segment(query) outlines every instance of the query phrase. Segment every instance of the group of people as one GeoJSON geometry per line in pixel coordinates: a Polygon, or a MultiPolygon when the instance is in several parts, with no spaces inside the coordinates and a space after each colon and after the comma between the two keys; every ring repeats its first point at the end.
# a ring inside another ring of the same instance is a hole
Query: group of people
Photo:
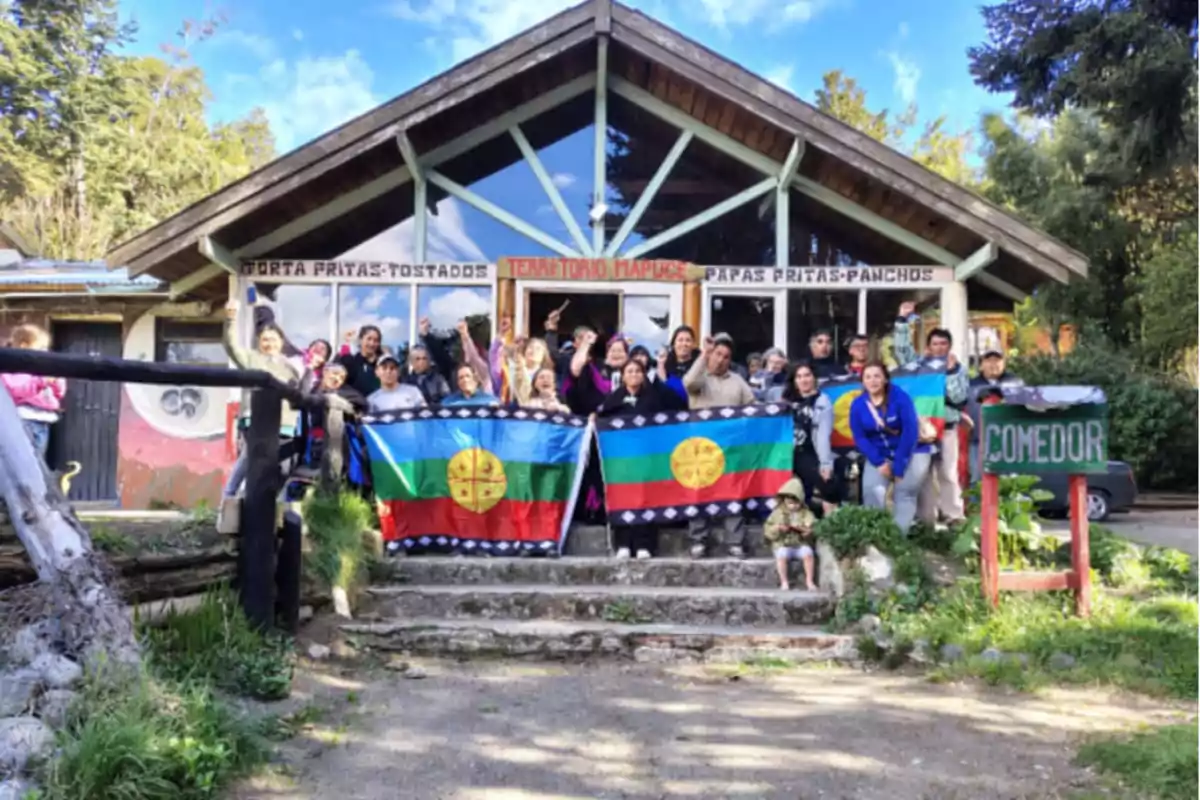
{"type": "MultiPolygon", "coordinates": [[[[913,348],[914,303],[901,304],[893,332],[893,357],[896,363],[923,362],[946,373],[945,420],[941,431],[919,418],[911,397],[890,382],[888,366],[871,358],[868,337],[855,335],[846,344],[846,361],[837,358],[833,334],[821,329],[811,336],[806,357],[792,361],[779,347],[748,357],[744,366],[736,362],[733,338],[723,333],[700,340],[688,325],[673,330],[668,346],[655,353],[618,332],[602,342],[595,329],[579,325],[564,342],[559,331],[561,308],[546,317],[541,337],[514,337],[510,320],[500,320],[500,334],[484,353],[462,321],[450,339],[431,335],[429,320],[419,321],[420,339],[409,348],[404,363],[383,346],[380,329],[369,325],[347,334],[337,355],[327,341],[315,340],[302,352],[285,354],[286,338],[272,321],[258,326],[256,351],[236,347],[230,326],[226,339],[231,358],[242,367],[264,369],[309,391],[337,393],[362,413],[380,414],[428,406],[501,405],[606,417],[646,415],[664,411],[782,402],[792,405],[794,420],[794,472],[798,483],[785,488],[784,497],[798,497],[814,519],[830,512],[846,499],[849,482],[860,473],[863,505],[884,508],[890,499],[895,521],[906,532],[916,519],[953,524],[965,516],[958,474],[958,426],[977,423],[979,390],[1017,382],[1005,372],[1004,354],[992,349],[982,355],[979,376],[973,379],[951,351],[952,335],[941,327],[927,333],[923,354],[913,348]],[[833,409],[820,384],[846,374],[860,377],[864,390],[850,405],[849,418],[857,456],[840,455],[832,449],[833,409]]],[[[744,557],[746,518],[695,519],[688,523],[692,557],[703,558],[721,541],[730,557],[744,557]]],[[[656,550],[657,532],[653,526],[613,526],[615,555],[650,559],[656,550]]],[[[577,515],[596,521],[603,519],[603,483],[594,452],[585,474],[577,515]]],[[[790,526],[768,525],[768,536],[780,541],[780,557],[811,560],[811,552],[793,541],[790,526]]],[[[225,490],[232,497],[245,477],[244,463],[239,461],[225,490]]],[[[308,436],[320,437],[320,424],[308,425],[308,436]]],[[[236,304],[230,304],[230,321],[236,318],[236,304]]],[[[284,426],[295,426],[295,412],[284,426]]]]}

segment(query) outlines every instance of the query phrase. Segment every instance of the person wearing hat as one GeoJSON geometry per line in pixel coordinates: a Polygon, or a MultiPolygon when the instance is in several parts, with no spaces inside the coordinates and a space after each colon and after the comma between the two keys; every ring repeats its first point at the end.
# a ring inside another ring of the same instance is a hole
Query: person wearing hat
{"type": "Polygon", "coordinates": [[[998,390],[1002,396],[1004,387],[1017,387],[1026,385],[1022,379],[1007,372],[1005,354],[997,347],[989,347],[981,354],[980,361],[979,374],[969,381],[967,413],[969,422],[973,429],[969,442],[968,452],[970,476],[972,483],[977,482],[982,474],[979,449],[979,433],[981,422],[981,410],[985,396],[993,396],[998,390]]]}
{"type": "Polygon", "coordinates": [[[400,383],[400,363],[392,353],[386,353],[376,359],[375,368],[380,388],[366,397],[370,414],[381,414],[426,406],[425,398],[416,386],[400,383]]]}

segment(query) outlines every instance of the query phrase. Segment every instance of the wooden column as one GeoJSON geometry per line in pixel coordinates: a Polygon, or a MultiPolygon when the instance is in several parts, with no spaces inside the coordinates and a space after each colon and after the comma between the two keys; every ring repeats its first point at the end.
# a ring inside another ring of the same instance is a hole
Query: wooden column
{"type": "Polygon", "coordinates": [[[497,282],[497,292],[496,303],[497,323],[506,317],[513,321],[515,326],[516,296],[516,287],[514,278],[499,278],[497,282]]]}
{"type": "Polygon", "coordinates": [[[699,337],[701,329],[702,305],[702,296],[701,285],[699,281],[686,281],[683,287],[683,324],[692,328],[699,337]]]}
{"type": "Polygon", "coordinates": [[[267,630],[274,624],[276,565],[276,501],[281,479],[280,458],[281,396],[278,392],[266,389],[252,391],[251,401],[251,422],[246,438],[246,451],[248,462],[245,491],[239,529],[238,586],[242,607],[252,625],[261,630],[267,630]]]}

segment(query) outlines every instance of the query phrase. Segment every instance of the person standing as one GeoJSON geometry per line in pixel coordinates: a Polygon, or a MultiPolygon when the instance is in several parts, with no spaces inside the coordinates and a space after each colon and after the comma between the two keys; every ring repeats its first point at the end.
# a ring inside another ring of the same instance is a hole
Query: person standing
{"type": "Polygon", "coordinates": [[[834,468],[835,460],[831,444],[834,421],[833,406],[828,396],[820,392],[815,374],[810,364],[802,362],[792,368],[780,399],[792,405],[794,424],[794,473],[801,481],[810,507],[824,515],[832,512],[841,501],[840,479],[834,468]]]}
{"type": "MultiPolygon", "coordinates": [[[[51,426],[59,420],[66,388],[65,379],[17,373],[0,375],[0,380],[11,396],[22,424],[39,457],[45,462],[47,453],[51,426]]],[[[23,324],[14,328],[10,336],[10,346],[20,349],[50,350],[50,334],[40,327],[32,324],[23,324]]]]}
{"type": "Polygon", "coordinates": [[[376,325],[363,325],[358,331],[357,337],[359,348],[357,353],[340,355],[338,361],[347,369],[348,383],[363,395],[368,397],[381,387],[376,368],[377,363],[382,353],[382,332],[376,325]]]}
{"type": "Polygon", "coordinates": [[[834,350],[834,342],[832,333],[827,329],[819,329],[812,334],[809,341],[810,362],[819,381],[842,376],[848,374],[846,367],[838,363],[834,350]]]}
{"type": "Polygon", "coordinates": [[[368,395],[366,399],[369,413],[375,415],[427,406],[425,397],[416,386],[401,382],[399,361],[394,355],[384,354],[377,359],[375,367],[380,388],[368,395]]]}
{"type": "Polygon", "coordinates": [[[901,304],[893,332],[893,356],[899,366],[916,362],[930,368],[944,368],[946,376],[944,430],[938,442],[938,451],[932,470],[933,478],[923,490],[921,498],[921,518],[935,524],[939,511],[945,523],[952,524],[962,521],[965,515],[958,475],[959,453],[959,438],[957,428],[968,401],[969,377],[966,370],[951,350],[953,337],[948,330],[941,328],[932,329],[926,337],[926,351],[923,357],[918,355],[912,344],[911,325],[920,319],[915,312],[915,303],[910,301],[901,304]]]}
{"type": "Polygon", "coordinates": [[[970,477],[972,483],[978,482],[982,473],[979,450],[979,433],[981,422],[982,399],[994,389],[999,388],[1025,386],[1024,382],[1021,378],[1006,371],[1006,360],[1003,352],[995,348],[989,348],[981,355],[979,375],[970,380],[967,412],[973,431],[968,449],[970,477]]]}
{"type": "MultiPolygon", "coordinates": [[[[710,337],[705,339],[701,353],[683,378],[683,384],[689,396],[689,407],[694,410],[722,406],[743,406],[753,404],[755,399],[748,382],[731,370],[733,359],[733,343],[726,336],[719,342],[710,337]]],[[[706,553],[718,520],[707,518],[689,520],[688,527],[692,558],[702,558],[706,553]]],[[[744,558],[745,520],[740,514],[720,519],[725,535],[724,542],[731,557],[744,558]]]]}
{"type": "Polygon", "coordinates": [[[893,488],[893,517],[902,531],[907,533],[916,515],[918,499],[930,468],[930,446],[919,442],[919,420],[912,400],[901,388],[891,385],[887,367],[879,362],[870,362],[863,370],[864,391],[851,402],[849,420],[856,448],[862,453],[866,462],[863,473],[863,504],[868,507],[885,508],[888,488],[893,488]]]}

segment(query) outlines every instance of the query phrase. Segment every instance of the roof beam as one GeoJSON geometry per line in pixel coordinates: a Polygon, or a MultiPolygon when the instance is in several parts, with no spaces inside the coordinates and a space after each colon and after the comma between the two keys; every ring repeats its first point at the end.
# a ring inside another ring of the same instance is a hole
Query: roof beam
{"type": "MultiPolygon", "coordinates": [[[[234,254],[243,258],[255,258],[273,251],[368,202],[382,196],[411,180],[411,173],[408,166],[403,166],[379,176],[368,183],[315,209],[237,249],[234,254]]],[[[596,78],[595,73],[587,73],[505,113],[473,130],[418,157],[419,163],[426,171],[461,155],[498,136],[504,135],[510,127],[524,123],[595,88],[596,78]]]]}
{"type": "Polygon", "coordinates": [[[690,232],[695,229],[732,211],[752,201],[767,192],[773,191],[777,182],[773,176],[764,180],[690,218],[683,221],[661,233],[632,247],[624,254],[626,258],[637,258],[690,232]]]}
{"type": "Polygon", "coordinates": [[[198,250],[210,263],[170,284],[167,297],[173,301],[181,297],[224,274],[237,275],[240,271],[240,261],[236,256],[209,236],[203,236],[198,243],[198,250]]]}
{"type": "Polygon", "coordinates": [[[648,183],[612,239],[604,250],[604,256],[609,257],[615,256],[621,246],[640,221],[648,207],[658,193],[670,173],[682,155],[694,134],[690,131],[686,130],[681,133],[648,183]]]}
{"type": "MultiPolygon", "coordinates": [[[[605,230],[604,219],[607,196],[607,127],[608,61],[608,36],[601,35],[597,40],[597,65],[594,106],[593,177],[593,201],[588,215],[592,224],[592,250],[597,253],[602,252],[605,246],[605,230]]],[[[608,11],[611,17],[611,5],[608,11]]]]}
{"type": "Polygon", "coordinates": [[[566,205],[561,194],[530,143],[519,126],[514,125],[509,129],[509,133],[526,161],[579,250],[589,256],[598,255],[584,236],[582,230],[566,205]]]}
{"type": "Polygon", "coordinates": [[[470,190],[458,184],[435,170],[426,170],[426,177],[429,182],[445,191],[450,195],[500,222],[516,232],[563,256],[571,258],[584,258],[583,254],[573,249],[470,190]]]}
{"type": "Polygon", "coordinates": [[[994,242],[988,240],[986,244],[966,259],[960,262],[955,269],[955,278],[960,282],[972,277],[981,272],[998,258],[999,250],[994,242]]]}
{"type": "Polygon", "coordinates": [[[396,143],[406,166],[415,183],[424,181],[423,172],[415,149],[405,130],[401,130],[396,135],[396,143]]]}
{"type": "Polygon", "coordinates": [[[983,286],[1015,302],[1020,302],[1026,299],[1027,293],[1007,282],[999,278],[984,272],[980,272],[974,276],[974,280],[983,286]]]}

